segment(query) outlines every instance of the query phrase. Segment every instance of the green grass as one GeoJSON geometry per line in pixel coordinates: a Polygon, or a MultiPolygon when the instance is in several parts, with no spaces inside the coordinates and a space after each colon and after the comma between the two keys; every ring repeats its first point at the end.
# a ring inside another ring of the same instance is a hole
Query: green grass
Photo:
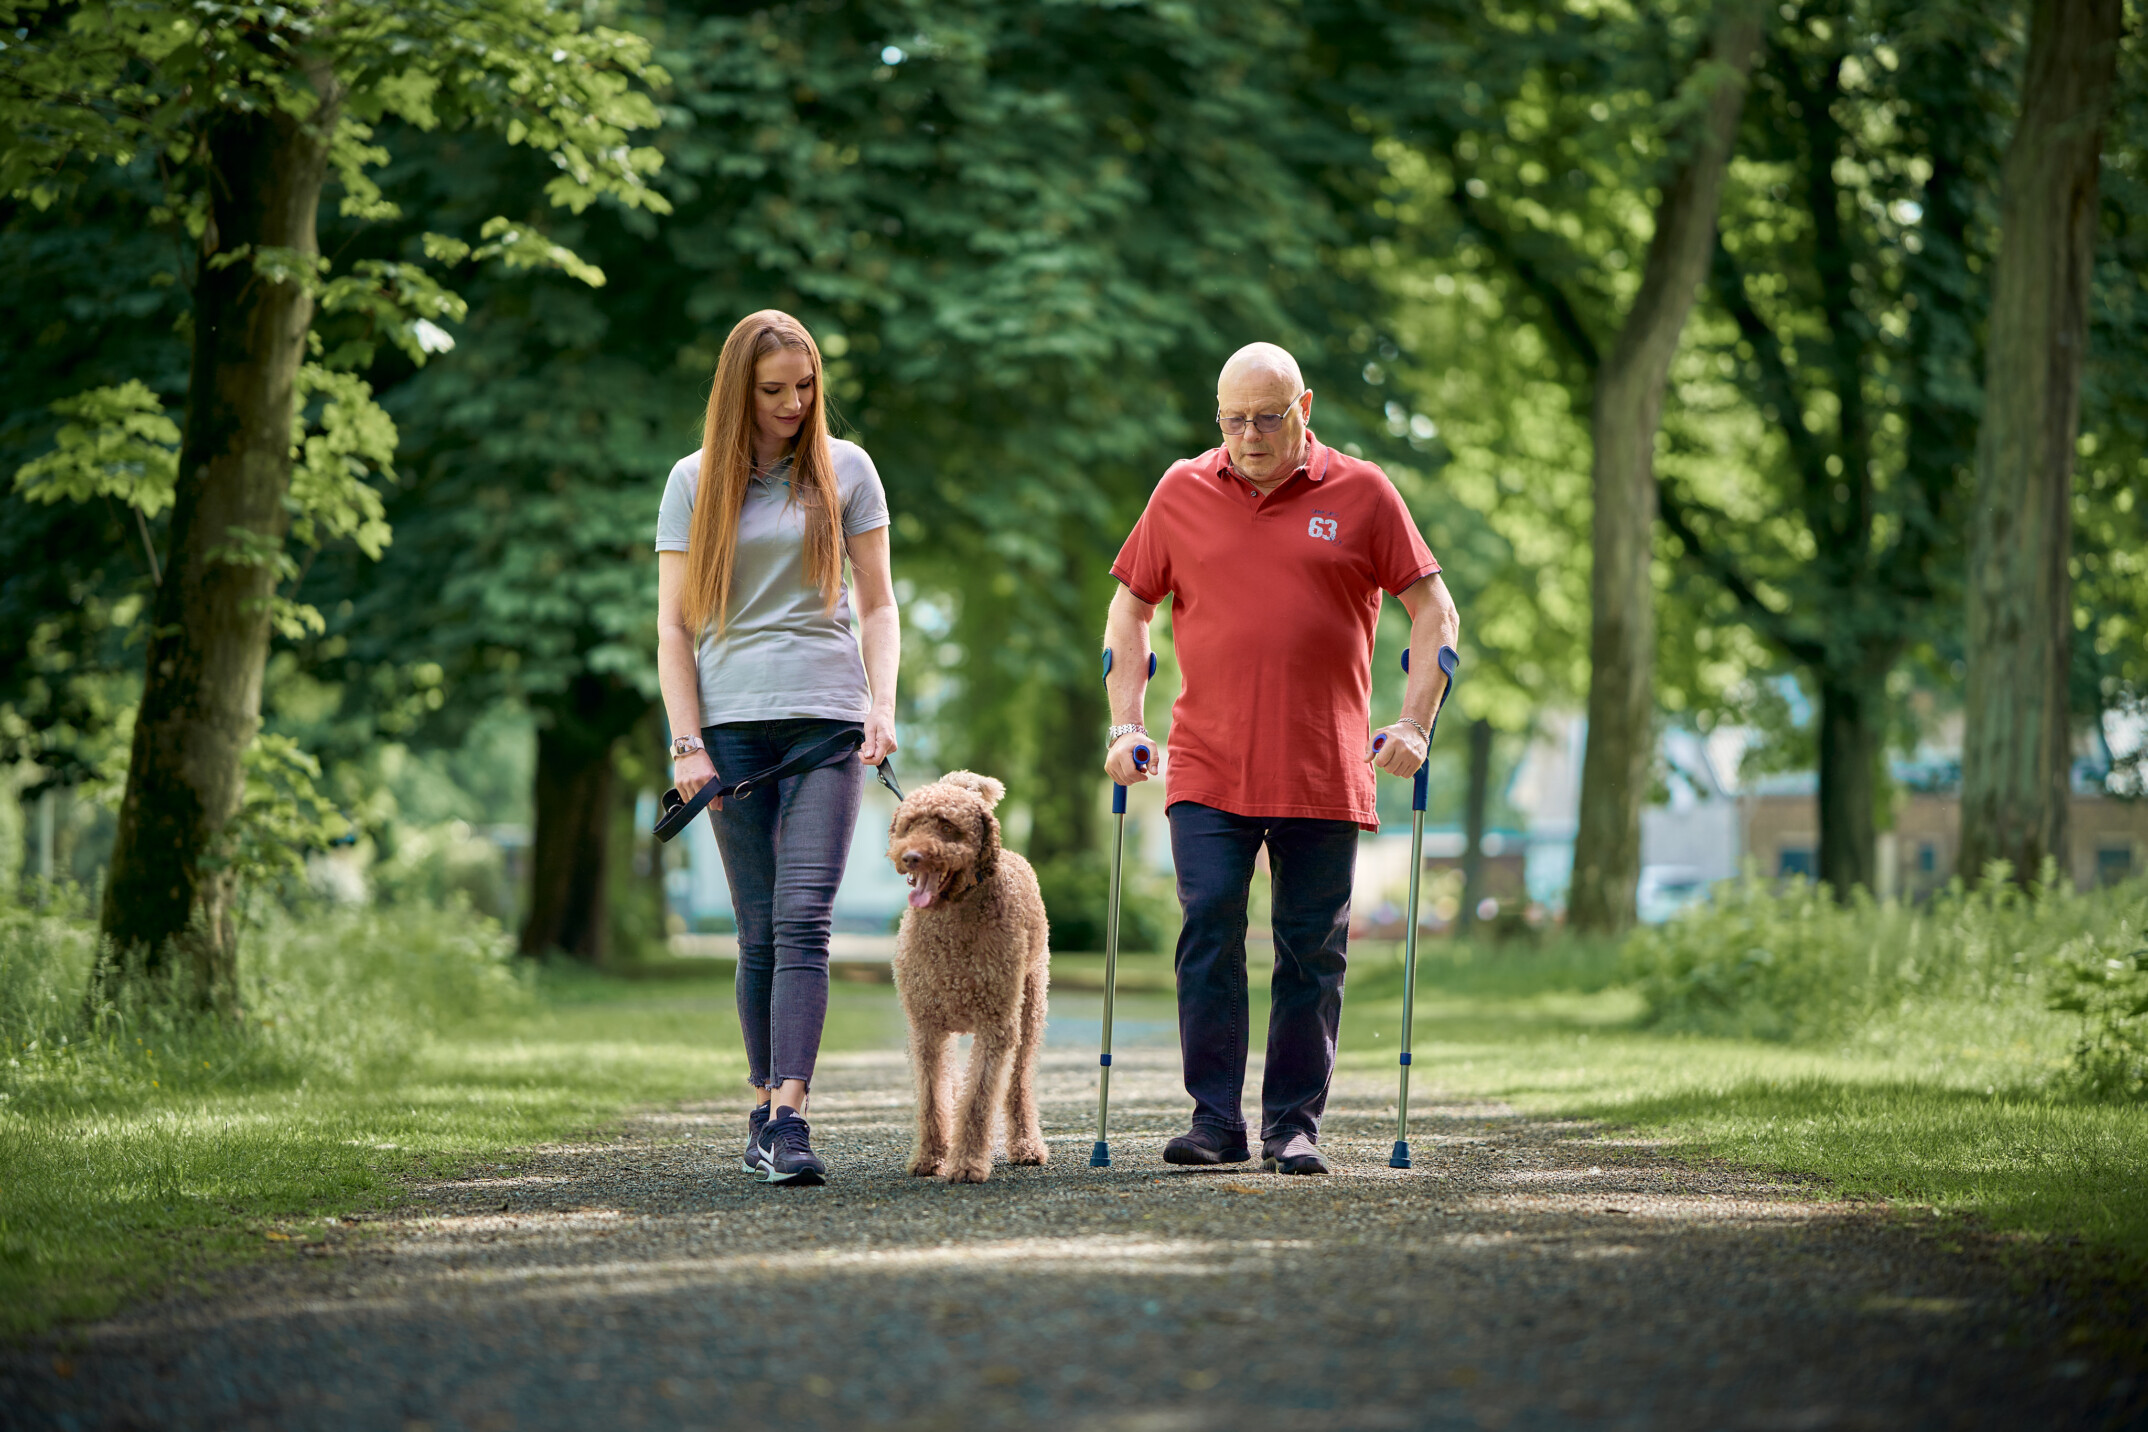
{"type": "MultiPolygon", "coordinates": [[[[2148,1255],[2148,1108],[2076,1094],[2063,1077],[2076,1023],[2029,1001],[1934,1002],[1909,1008],[1830,1041],[1805,1045],[1650,1028],[1641,994],[1618,983],[1615,951],[1463,949],[1433,952],[1420,974],[1413,1047],[1415,1090],[1505,1100],[1519,1112],[1599,1120],[1686,1153],[1817,1178],[1838,1193],[1899,1201],[1946,1215],[1974,1214],[1998,1229],[2039,1239],[2080,1239],[2140,1269],[2148,1255]]],[[[1343,1058],[1356,1067],[1391,1067],[1400,1025],[1400,969],[1367,950],[1346,1011],[1343,1058]]]]}
{"type": "MultiPolygon", "coordinates": [[[[249,949],[251,1023],[239,1029],[160,1022],[152,1011],[108,1011],[88,1025],[79,1013],[90,950],[78,922],[0,914],[0,1336],[92,1317],[284,1246],[311,1221],[400,1202],[412,1178],[451,1176],[542,1142],[600,1129],[637,1107],[742,1094],[743,1066],[727,969],[674,961],[646,979],[522,967],[495,929],[464,912],[407,910],[346,915],[267,929],[249,949]]],[[[2030,985],[1977,984],[1973,1000],[1936,987],[1803,1043],[1694,1029],[1663,1018],[1631,971],[1632,950],[1563,940],[1539,946],[1428,945],[1422,955],[1415,1020],[1416,1090],[1504,1100],[1524,1114],[1582,1117],[1686,1153],[1812,1177],[1836,1190],[1976,1217],[2032,1240],[2076,1239],[2139,1282],[2148,1252],[2148,1113],[2139,1102],[2090,1097],[2069,1074],[2080,1018],[2053,1013],[2030,985]]],[[[1393,1069],[1403,980],[1392,950],[1355,949],[1341,1056],[1354,1067],[1393,1069]]],[[[903,1031],[891,988],[837,982],[827,1031],[830,1049],[895,1047],[903,1031]]],[[[1121,1017],[1169,1015],[1167,956],[1125,959],[1121,1017]]],[[[1075,955],[1058,962],[1067,990],[1094,984],[1102,961],[1075,955]]]]}
{"type": "MultiPolygon", "coordinates": [[[[408,1053],[337,1079],[269,1079],[267,1087],[241,1088],[106,1080],[86,1096],[0,1103],[0,1334],[19,1335],[62,1321],[92,1317],[272,1249],[275,1234],[304,1236],[304,1221],[398,1203],[412,1177],[448,1176],[538,1143],[601,1127],[637,1105],[741,1091],[743,1061],[728,982],[674,982],[661,988],[563,971],[546,971],[514,1006],[439,1029],[408,1053]]],[[[876,1039],[883,1021],[876,1002],[862,1014],[840,1009],[833,1033],[876,1039]]]]}

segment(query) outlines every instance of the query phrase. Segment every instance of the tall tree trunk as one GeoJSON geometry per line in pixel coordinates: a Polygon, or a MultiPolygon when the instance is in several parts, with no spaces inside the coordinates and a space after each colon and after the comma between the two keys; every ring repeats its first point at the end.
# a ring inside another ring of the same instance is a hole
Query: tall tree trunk
{"type": "Polygon", "coordinates": [[[1979,437],[1968,600],[1968,670],[1960,873],[1973,881],[1993,859],[2011,861],[2016,880],[2034,880],[2047,856],[2066,866],[2069,744],[2067,688],[2072,620],[2069,570],[2072,466],[2078,426],[2080,374],[2086,349],[2102,132],[2115,73],[2123,10],[2120,0],[2039,0],[2034,9],[2019,128],[2006,157],[2001,189],[2001,233],[1988,335],[1984,417],[1979,437]]]}
{"type": "MultiPolygon", "coordinates": [[[[242,756],[256,734],[277,566],[287,526],[284,500],[290,481],[294,388],[314,307],[301,285],[268,279],[246,256],[219,268],[211,260],[242,250],[284,249],[309,258],[317,253],[316,218],[341,91],[324,78],[321,107],[304,121],[279,110],[220,114],[207,135],[209,215],[194,296],[192,361],[170,536],[171,556],[153,601],[144,686],[101,914],[102,931],[116,949],[135,955],[121,969],[179,982],[199,1006],[230,1007],[236,999],[234,880],[228,864],[228,828],[243,795],[242,756]]],[[[130,977],[116,968],[106,983],[130,977]]]]}
{"type": "MultiPolygon", "coordinates": [[[[640,886],[643,898],[649,903],[653,945],[645,954],[660,955],[667,951],[671,914],[666,884],[665,843],[655,839],[652,833],[638,824],[632,834],[637,858],[635,871],[644,883],[640,886]],[[645,855],[646,865],[639,863],[645,855]]],[[[649,787],[659,794],[668,783],[669,762],[665,753],[669,743],[668,723],[660,702],[652,704],[643,724],[641,739],[646,742],[653,774],[649,787]]]]}
{"type": "Polygon", "coordinates": [[[1466,843],[1462,861],[1463,883],[1462,901],[1457,923],[1458,932],[1468,932],[1476,921],[1476,907],[1483,897],[1482,878],[1484,831],[1488,801],[1493,728],[1488,720],[1477,718],[1469,727],[1468,765],[1464,817],[1466,843]]]}
{"type": "Polygon", "coordinates": [[[1568,920],[1577,929],[1615,931],[1632,923],[1639,864],[1640,820],[1653,746],[1653,526],[1658,504],[1652,459],[1668,372],[1712,250],[1722,187],[1762,27],[1761,10],[1752,0],[1729,0],[1719,14],[1702,69],[1713,72],[1714,88],[1685,137],[1686,154],[1662,190],[1641,288],[1608,359],[1597,375],[1592,410],[1592,598],[1588,727],[1568,920]]]}
{"type": "Polygon", "coordinates": [[[563,694],[536,703],[539,714],[529,908],[519,941],[520,953],[536,957],[556,950],[592,964],[603,964],[610,950],[611,837],[616,817],[612,747],[617,740],[644,720],[648,698],[610,678],[586,675],[575,678],[563,694]]]}
{"type": "Polygon", "coordinates": [[[1883,724],[1883,692],[1878,684],[1820,670],[1819,753],[1819,879],[1842,899],[1857,887],[1876,890],[1877,864],[1875,817],[1883,724]]]}

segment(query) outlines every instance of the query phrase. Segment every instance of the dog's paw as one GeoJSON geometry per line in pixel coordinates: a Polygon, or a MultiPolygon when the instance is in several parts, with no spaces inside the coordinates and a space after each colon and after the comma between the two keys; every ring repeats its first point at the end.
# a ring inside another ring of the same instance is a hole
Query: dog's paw
{"type": "Polygon", "coordinates": [[[1009,1150],[1009,1163],[1021,1166],[1042,1166],[1049,1162],[1049,1148],[1041,1142],[1036,1143],[1020,1142],[1011,1146],[1009,1150]]]}
{"type": "Polygon", "coordinates": [[[943,1159],[936,1155],[919,1154],[913,1157],[908,1166],[908,1171],[912,1176],[923,1177],[935,1177],[943,1172],[943,1159]]]}
{"type": "Polygon", "coordinates": [[[991,1166],[989,1159],[953,1163],[946,1169],[945,1176],[949,1183],[982,1183],[988,1180],[991,1166]]]}

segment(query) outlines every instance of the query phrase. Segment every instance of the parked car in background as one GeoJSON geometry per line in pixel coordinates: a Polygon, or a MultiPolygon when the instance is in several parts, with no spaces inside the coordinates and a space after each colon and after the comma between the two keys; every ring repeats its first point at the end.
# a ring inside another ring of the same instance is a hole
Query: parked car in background
{"type": "Polygon", "coordinates": [[[1644,866],[1640,873],[1636,895],[1636,917],[1643,924],[1663,924],[1683,910],[1706,902],[1709,897],[1709,882],[1698,868],[1684,865],[1657,864],[1644,866]]]}

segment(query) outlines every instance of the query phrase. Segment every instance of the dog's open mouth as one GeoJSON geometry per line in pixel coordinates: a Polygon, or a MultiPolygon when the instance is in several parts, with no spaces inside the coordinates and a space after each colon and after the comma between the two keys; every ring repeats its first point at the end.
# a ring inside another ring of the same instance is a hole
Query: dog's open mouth
{"type": "Polygon", "coordinates": [[[905,877],[910,886],[908,902],[913,909],[925,909],[946,898],[954,882],[954,878],[950,876],[943,880],[935,881],[928,872],[914,872],[905,877]]]}

